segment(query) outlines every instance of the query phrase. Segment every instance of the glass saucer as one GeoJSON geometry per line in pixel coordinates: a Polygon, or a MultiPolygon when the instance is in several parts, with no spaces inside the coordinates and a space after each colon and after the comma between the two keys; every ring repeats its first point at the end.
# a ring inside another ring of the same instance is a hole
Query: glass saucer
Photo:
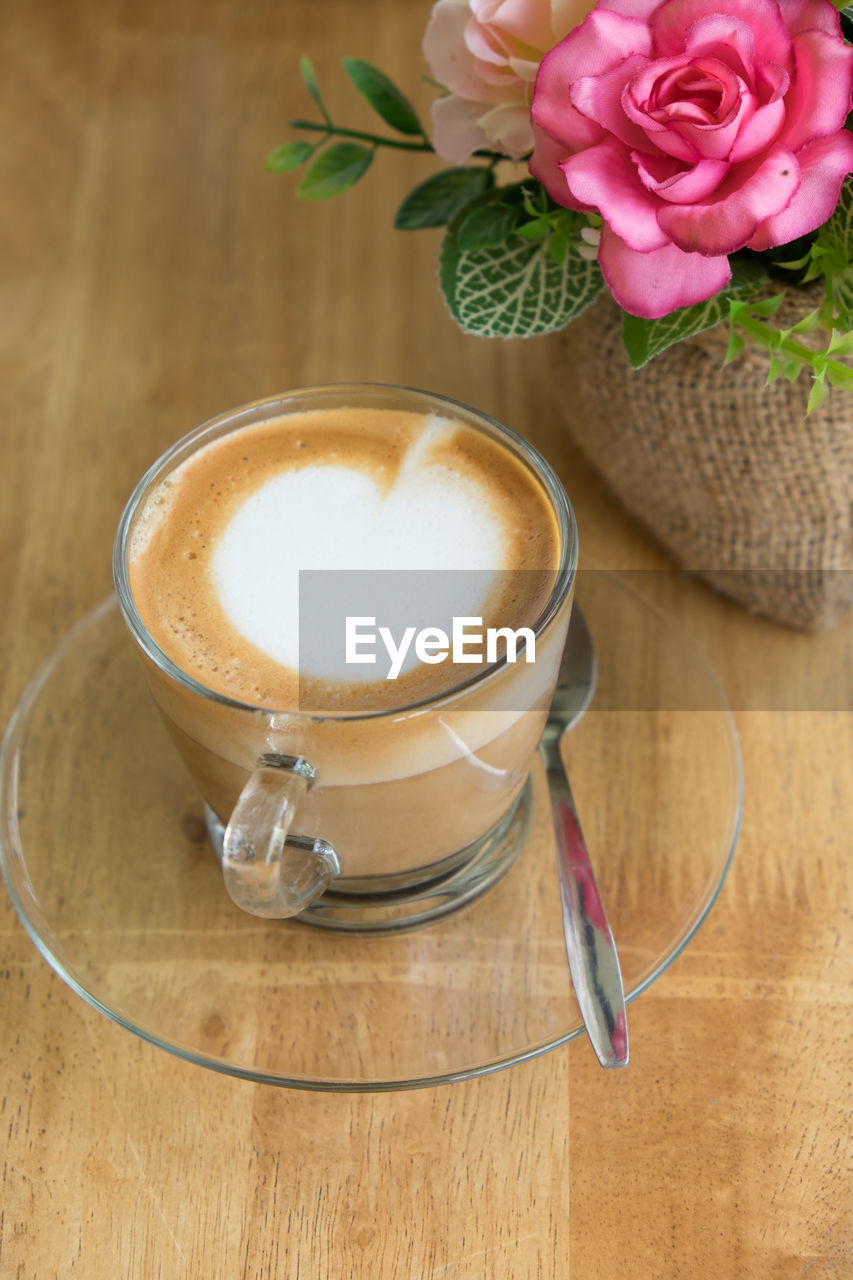
{"type": "MultiPolygon", "coordinates": [[[[538,761],[532,772],[532,821],[527,845],[500,881],[457,913],[419,929],[369,938],[246,916],[229,901],[206,833],[201,803],[157,717],[116,603],[111,598],[77,624],[27,689],[9,726],[0,761],[3,870],[18,913],[44,958],[79,995],[128,1030],[189,1061],[240,1077],[294,1088],[343,1091],[387,1090],[444,1083],[496,1070],[562,1045],[583,1033],[564,950],[553,838],[544,773],[538,761]]],[[[608,571],[580,572],[576,592],[596,644],[600,681],[591,709],[564,742],[572,783],[619,951],[627,998],[634,999],[662,973],[690,940],[718,894],[734,850],[743,800],[740,752],[732,721],[714,675],[690,642],[636,593],[608,571]]]]}

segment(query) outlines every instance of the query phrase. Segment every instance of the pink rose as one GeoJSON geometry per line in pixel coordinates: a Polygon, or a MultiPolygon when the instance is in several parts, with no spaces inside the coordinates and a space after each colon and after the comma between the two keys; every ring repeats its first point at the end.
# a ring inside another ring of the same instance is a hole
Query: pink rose
{"type": "Polygon", "coordinates": [[[537,143],[530,167],[558,203],[576,210],[598,210],[603,221],[598,257],[606,284],[625,311],[651,319],[712,296],[731,278],[727,255],[743,247],[758,250],[784,244],[819,227],[833,212],[844,176],[853,169],[853,137],[843,128],[853,92],[853,49],[844,44],[832,0],[603,0],[587,19],[542,60],[531,111],[537,143]]]}
{"type": "Polygon", "coordinates": [[[534,144],[529,112],[535,79],[542,56],[587,15],[596,0],[438,0],[433,8],[424,39],[424,54],[436,79],[451,91],[432,105],[433,143],[440,157],[460,165],[480,147],[496,149],[516,159],[530,152],[534,144]]]}

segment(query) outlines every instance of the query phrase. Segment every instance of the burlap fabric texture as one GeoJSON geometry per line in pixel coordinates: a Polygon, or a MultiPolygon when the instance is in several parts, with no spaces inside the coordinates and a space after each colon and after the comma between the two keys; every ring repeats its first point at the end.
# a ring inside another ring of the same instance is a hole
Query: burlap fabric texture
{"type": "MultiPolygon", "coordinates": [[[[809,378],[805,371],[793,385],[782,378],[767,386],[768,356],[748,346],[735,362],[724,368],[729,326],[706,331],[663,352],[640,370],[630,370],[621,340],[621,315],[608,294],[555,337],[559,385],[571,434],[626,507],[650,528],[678,562],[750,610],[791,626],[812,630],[828,629],[853,601],[853,393],[832,391],[822,407],[806,417],[809,378]]],[[[775,323],[788,326],[815,305],[805,291],[790,289],[775,323]]]]}

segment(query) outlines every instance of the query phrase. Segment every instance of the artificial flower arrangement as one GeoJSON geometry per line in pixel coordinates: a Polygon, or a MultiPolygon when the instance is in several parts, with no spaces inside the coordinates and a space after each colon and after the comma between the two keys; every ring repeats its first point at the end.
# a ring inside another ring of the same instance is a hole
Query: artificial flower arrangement
{"type": "Polygon", "coordinates": [[[622,311],[624,346],[636,369],[670,345],[727,320],[730,327],[729,360],[749,341],[770,352],[769,379],[811,372],[810,410],[820,404],[830,386],[853,389],[853,371],[843,359],[853,352],[853,167],[853,135],[849,127],[853,74],[853,6],[818,0],[598,0],[436,0],[424,36],[423,51],[441,94],[433,104],[430,138],[408,99],[386,75],[361,59],[347,58],[343,65],[353,85],[394,133],[374,134],[337,125],[327,112],[311,62],[302,58],[301,73],[322,119],[290,121],[303,136],[278,146],[267,157],[267,169],[280,173],[305,168],[296,193],[306,200],[324,200],[344,192],[365,175],[379,147],[433,152],[448,164],[411,191],[395,214],[398,229],[444,227],[439,278],[448,306],[463,331],[490,337],[528,337],[561,329],[579,315],[606,287],[622,311]],[[818,305],[789,330],[773,325],[783,295],[778,279],[812,285],[818,305]],[[519,168],[504,182],[507,160],[519,168]]]}

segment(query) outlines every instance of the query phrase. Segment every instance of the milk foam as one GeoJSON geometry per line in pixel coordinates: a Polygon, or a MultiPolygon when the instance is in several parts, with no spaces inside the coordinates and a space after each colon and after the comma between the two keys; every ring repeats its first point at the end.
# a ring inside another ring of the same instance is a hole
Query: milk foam
{"type": "MultiPolygon", "coordinates": [[[[431,416],[410,445],[389,487],[366,471],[336,463],[305,465],[273,476],[247,497],[219,536],[210,568],[219,603],[232,626],[259,650],[284,668],[318,677],[370,681],[378,677],[371,666],[348,666],[345,672],[320,668],[312,663],[312,653],[300,653],[299,604],[299,570],[479,571],[476,578],[465,578],[469,594],[475,581],[478,595],[455,599],[449,590],[444,597],[446,616],[430,618],[430,624],[449,629],[452,614],[479,616],[483,611],[494,576],[505,566],[508,532],[491,504],[485,479],[472,472],[458,473],[436,449],[453,435],[457,425],[431,416]]],[[[417,621],[419,600],[396,601],[401,614],[417,621]]],[[[418,664],[412,652],[402,670],[418,664]]]]}

